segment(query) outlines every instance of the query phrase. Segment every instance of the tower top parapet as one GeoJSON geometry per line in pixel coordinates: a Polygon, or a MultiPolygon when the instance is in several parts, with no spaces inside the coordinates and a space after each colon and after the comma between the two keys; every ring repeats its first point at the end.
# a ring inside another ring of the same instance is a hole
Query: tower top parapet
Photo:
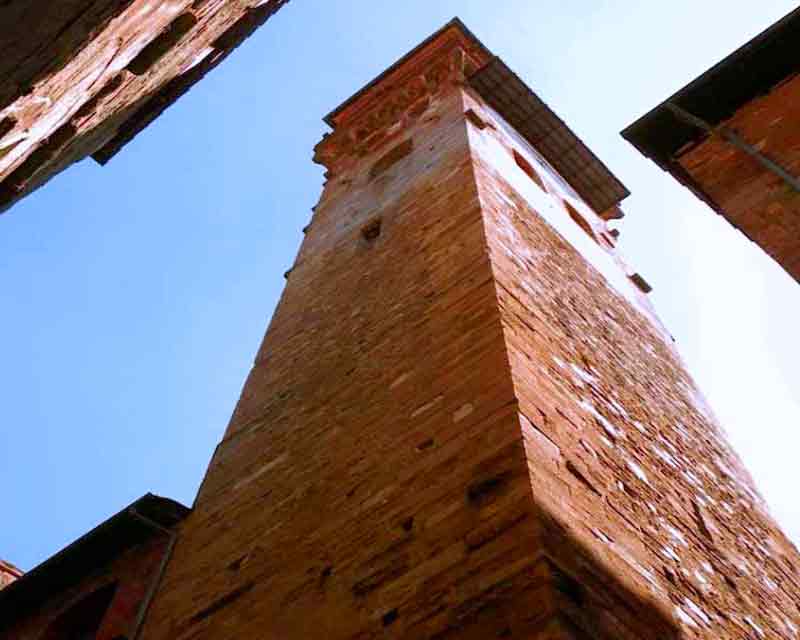
{"type": "Polygon", "coordinates": [[[333,129],[315,149],[315,161],[325,166],[330,172],[370,153],[394,138],[411,122],[424,113],[431,99],[453,84],[463,85],[474,91],[526,139],[598,214],[608,219],[619,217],[618,204],[631,193],[622,183],[547,104],[498,57],[491,52],[458,18],[454,18],[326,116],[323,120],[333,129]]]}

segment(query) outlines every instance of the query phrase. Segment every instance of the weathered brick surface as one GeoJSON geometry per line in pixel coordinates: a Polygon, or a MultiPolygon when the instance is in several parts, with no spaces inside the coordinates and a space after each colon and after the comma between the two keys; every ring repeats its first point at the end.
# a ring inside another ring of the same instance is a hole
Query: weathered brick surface
{"type": "MultiPolygon", "coordinates": [[[[682,155],[679,162],[719,207],[727,219],[772,256],[792,276],[800,282],[800,195],[779,176],[765,169],[749,156],[718,137],[711,137],[682,155]]],[[[793,176],[800,176],[800,76],[794,76],[768,94],[755,99],[740,109],[724,126],[734,131],[768,157],[776,161],[793,176]]]]}
{"type": "MultiPolygon", "coordinates": [[[[578,202],[540,162],[549,195],[532,200],[523,196],[532,189],[522,171],[498,170],[497,158],[525,144],[505,134],[500,126],[471,131],[477,175],[510,362],[523,425],[535,501],[555,522],[552,535],[544,538],[548,551],[581,576],[581,568],[572,563],[562,541],[565,532],[634,592],[646,594],[675,617],[686,637],[723,638],[795,638],[800,616],[797,553],[766,512],[748,474],[726,442],[714,418],[664,333],[617,291],[536,212],[551,209],[566,219],[565,200],[592,219],[592,212],[578,202]]],[[[537,154],[528,147],[525,151],[533,161],[537,154]]]]}
{"type": "Polygon", "coordinates": [[[50,626],[58,617],[88,596],[116,582],[117,586],[97,634],[97,640],[117,640],[121,638],[132,638],[144,598],[153,586],[169,542],[165,536],[158,536],[145,543],[131,548],[77,583],[69,589],[49,594],[35,611],[27,612],[19,616],[9,627],[8,620],[0,620],[0,640],[55,640],[63,636],[47,632],[50,626]]]}
{"type": "Polygon", "coordinates": [[[49,0],[45,2],[10,2],[0,5],[0,212],[77,160],[93,153],[100,163],[108,159],[217,64],[288,0],[164,0],[49,0]]]}
{"type": "Polygon", "coordinates": [[[462,81],[464,71],[484,63],[488,54],[453,26],[334,116],[335,131],[318,146],[316,158],[328,167],[328,181],[230,425],[215,454],[146,623],[143,640],[199,640],[225,638],[529,638],[543,639],[795,638],[798,616],[797,554],[768,515],[657,320],[606,237],[605,226],[462,81]],[[513,159],[515,149],[547,186],[544,192],[513,159]],[[470,108],[487,127],[464,115],[470,108]]]}

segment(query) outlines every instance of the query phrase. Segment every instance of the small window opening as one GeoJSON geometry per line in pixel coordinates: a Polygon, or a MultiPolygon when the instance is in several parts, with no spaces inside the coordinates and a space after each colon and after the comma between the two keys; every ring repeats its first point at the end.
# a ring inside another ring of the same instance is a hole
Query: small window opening
{"type": "Polygon", "coordinates": [[[137,54],[135,58],[129,63],[127,68],[135,75],[143,75],[180,41],[184,35],[194,27],[198,20],[192,13],[187,12],[180,15],[163,31],[137,54]]]}
{"type": "Polygon", "coordinates": [[[123,83],[125,76],[123,73],[118,73],[113,77],[90,99],[74,114],[73,119],[80,119],[88,116],[94,113],[97,107],[101,101],[116,91],[123,83]]]}
{"type": "Polygon", "coordinates": [[[514,158],[517,165],[545,192],[546,188],[541,178],[538,173],[525,157],[522,156],[517,150],[513,150],[514,158]]]}
{"type": "Polygon", "coordinates": [[[377,218],[371,221],[363,227],[362,226],[361,233],[362,237],[368,242],[372,242],[380,236],[382,223],[381,218],[377,218]]]}
{"type": "Polygon", "coordinates": [[[636,273],[628,277],[643,293],[648,294],[653,290],[651,286],[640,274],[636,273]]]}
{"type": "Polygon", "coordinates": [[[383,173],[395,164],[410,154],[413,149],[413,140],[409,138],[392,149],[378,160],[373,166],[370,172],[370,178],[374,178],[383,173]]]}
{"type": "Polygon", "coordinates": [[[17,124],[17,120],[13,116],[9,115],[3,118],[0,122],[0,139],[5,136],[15,128],[17,124]]]}
{"type": "Polygon", "coordinates": [[[568,598],[571,602],[579,607],[583,606],[585,602],[585,593],[583,587],[575,579],[559,570],[558,568],[552,567],[554,581],[556,589],[562,594],[568,598]]]}
{"type": "Polygon", "coordinates": [[[387,627],[393,624],[398,618],[398,609],[393,609],[382,616],[382,622],[384,627],[387,627]]]}
{"type": "Polygon", "coordinates": [[[578,212],[570,203],[565,201],[564,204],[571,219],[588,235],[594,240],[597,241],[593,228],[585,218],[585,217],[578,212]]]}
{"type": "Polygon", "coordinates": [[[117,589],[117,583],[112,583],[93,592],[83,598],[63,612],[50,624],[40,640],[94,640],[117,589]]]}
{"type": "Polygon", "coordinates": [[[489,125],[471,108],[465,112],[466,119],[471,123],[477,128],[481,130],[485,129],[489,125]]]}

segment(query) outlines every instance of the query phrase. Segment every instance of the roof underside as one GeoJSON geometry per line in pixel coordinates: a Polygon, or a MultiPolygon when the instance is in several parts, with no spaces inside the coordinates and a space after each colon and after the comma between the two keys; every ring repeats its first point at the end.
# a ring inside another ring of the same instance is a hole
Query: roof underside
{"type": "Polygon", "coordinates": [[[621,134],[638,149],[668,171],[675,171],[671,160],[689,145],[699,142],[709,135],[704,131],[680,120],[665,106],[671,102],[712,125],[723,123],[744,105],[756,98],[769,93],[774,87],[800,71],[800,7],[739,49],[660,105],[624,130],[621,134]]]}
{"type": "Polygon", "coordinates": [[[496,111],[530,143],[597,213],[602,213],[614,206],[631,193],[605,165],[575,134],[500,58],[496,57],[469,79],[470,84],[492,108],[496,111]]]}
{"type": "Polygon", "coordinates": [[[190,511],[178,502],[153,495],[147,494],[122,511],[107,520],[0,591],[0,630],[12,623],[26,612],[32,610],[48,598],[64,591],[98,568],[106,565],[126,550],[143,542],[159,532],[143,521],[137,514],[165,529],[174,528],[190,511]]]}

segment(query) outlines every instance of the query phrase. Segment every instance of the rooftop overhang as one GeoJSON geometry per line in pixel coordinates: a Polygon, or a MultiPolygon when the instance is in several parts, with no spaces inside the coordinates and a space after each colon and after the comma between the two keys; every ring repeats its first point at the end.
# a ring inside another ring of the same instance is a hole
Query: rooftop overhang
{"type": "Polygon", "coordinates": [[[432,35],[323,119],[333,130],[342,125],[380,99],[387,89],[396,84],[438,53],[455,43],[462,46],[469,58],[467,82],[486,102],[527,140],[597,213],[602,213],[619,204],[630,192],[622,183],[545,102],[498,57],[494,55],[457,17],[432,35]]]}
{"type": "Polygon", "coordinates": [[[676,162],[683,153],[701,143],[710,135],[708,130],[677,115],[674,106],[713,127],[720,125],[729,119],[742,107],[756,98],[768,94],[778,85],[800,72],[800,8],[798,8],[716,65],[624,130],[621,135],[642,153],[707,200],[701,186],[696,184],[676,162]]]}
{"type": "Polygon", "coordinates": [[[101,524],[0,591],[0,629],[11,623],[20,616],[35,609],[48,598],[60,593],[74,585],[97,569],[106,565],[128,549],[177,526],[189,514],[189,509],[177,502],[151,494],[147,494],[101,524]]]}
{"type": "Polygon", "coordinates": [[[532,91],[500,58],[494,57],[491,61],[469,78],[469,83],[489,105],[525,138],[597,213],[601,214],[617,205],[631,193],[625,186],[592,151],[537,94],[532,91]]]}

